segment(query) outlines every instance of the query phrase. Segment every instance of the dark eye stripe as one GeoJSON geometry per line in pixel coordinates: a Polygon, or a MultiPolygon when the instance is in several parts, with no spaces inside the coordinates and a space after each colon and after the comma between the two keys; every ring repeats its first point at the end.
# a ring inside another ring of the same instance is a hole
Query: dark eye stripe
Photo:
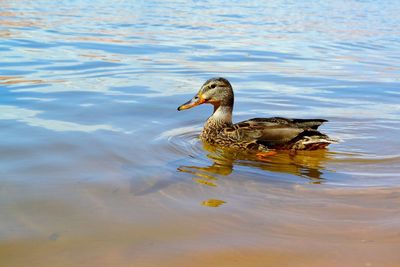
{"type": "Polygon", "coordinates": [[[213,84],[210,86],[212,89],[216,87],[216,84],[213,84]]]}

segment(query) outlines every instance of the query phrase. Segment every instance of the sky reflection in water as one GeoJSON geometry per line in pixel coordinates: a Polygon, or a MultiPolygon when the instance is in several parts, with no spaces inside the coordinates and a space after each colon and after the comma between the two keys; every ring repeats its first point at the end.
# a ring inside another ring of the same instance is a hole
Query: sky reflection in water
{"type": "Polygon", "coordinates": [[[308,266],[335,266],[338,260],[352,266],[380,263],[394,267],[399,261],[397,250],[399,228],[400,118],[399,92],[400,62],[400,7],[396,1],[331,1],[327,2],[269,1],[265,3],[230,1],[111,1],[81,1],[63,3],[52,1],[0,1],[0,129],[0,256],[8,266],[25,266],[37,261],[44,267],[89,261],[97,266],[129,266],[133,263],[173,266],[196,262],[204,265],[239,266],[248,260],[245,251],[253,252],[265,261],[296,266],[298,257],[308,266]],[[224,76],[232,82],[235,90],[235,121],[264,116],[281,116],[305,118],[321,117],[329,120],[321,130],[342,141],[326,151],[291,154],[283,152],[265,162],[258,161],[251,155],[241,155],[204,147],[196,137],[212,108],[204,106],[177,114],[176,107],[192,96],[205,80],[214,76],[224,76]],[[310,258],[308,248],[318,255],[328,255],[320,261],[310,258]],[[273,256],[277,250],[285,259],[273,256]],[[200,254],[203,261],[192,261],[200,254]],[[177,258],[178,252],[190,256],[177,258]],[[225,263],[221,258],[237,260],[225,263]],[[70,252],[60,256],[59,250],[70,252]]]}

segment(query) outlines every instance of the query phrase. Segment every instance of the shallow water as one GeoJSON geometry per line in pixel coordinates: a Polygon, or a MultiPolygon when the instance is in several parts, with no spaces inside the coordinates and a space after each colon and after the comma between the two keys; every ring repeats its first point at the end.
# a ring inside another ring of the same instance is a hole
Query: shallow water
{"type": "Polygon", "coordinates": [[[241,2],[215,1],[133,1],[83,1],[60,2],[54,1],[0,1],[0,248],[2,266],[267,266],[398,266],[400,237],[400,104],[400,29],[400,5],[395,1],[316,1],[307,4],[296,1],[241,2]],[[212,110],[206,106],[178,113],[176,107],[192,97],[206,79],[222,75],[231,81],[235,90],[235,121],[262,116],[279,116],[329,119],[321,131],[341,140],[326,151],[303,152],[293,155],[283,152],[262,163],[250,155],[239,155],[203,146],[197,138],[203,123],[212,110]]]}

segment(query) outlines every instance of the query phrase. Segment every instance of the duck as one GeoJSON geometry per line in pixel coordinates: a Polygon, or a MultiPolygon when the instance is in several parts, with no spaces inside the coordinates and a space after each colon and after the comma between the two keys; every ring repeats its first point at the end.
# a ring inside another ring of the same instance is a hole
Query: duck
{"type": "Polygon", "coordinates": [[[232,115],[234,103],[234,92],[231,84],[227,79],[220,77],[215,77],[206,81],[192,99],[181,105],[176,109],[179,111],[186,110],[202,104],[212,104],[214,109],[212,114],[206,121],[200,134],[200,138],[203,143],[224,148],[230,148],[248,151],[256,151],[258,156],[262,157],[276,154],[278,150],[288,150],[292,151],[303,150],[311,150],[324,149],[329,145],[337,141],[318,131],[318,127],[328,121],[324,119],[297,119],[280,117],[260,118],[254,118],[236,123],[232,123],[232,115]]]}

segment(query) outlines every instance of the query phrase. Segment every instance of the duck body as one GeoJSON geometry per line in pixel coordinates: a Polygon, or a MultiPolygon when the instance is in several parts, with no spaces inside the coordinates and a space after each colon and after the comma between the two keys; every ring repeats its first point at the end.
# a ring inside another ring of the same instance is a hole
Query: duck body
{"type": "Polygon", "coordinates": [[[226,79],[222,78],[212,78],[204,84],[197,95],[191,100],[179,107],[178,110],[184,110],[205,103],[209,103],[214,105],[214,113],[208,118],[200,135],[200,139],[204,142],[213,145],[243,150],[253,150],[263,152],[273,149],[284,150],[314,150],[324,148],[335,141],[317,130],[320,125],[327,121],[323,119],[291,119],[279,117],[263,118],[255,118],[232,124],[232,115],[234,99],[232,87],[226,79]]]}
{"type": "Polygon", "coordinates": [[[321,133],[316,129],[327,120],[317,119],[290,119],[278,117],[270,118],[255,118],[234,124],[218,124],[212,118],[207,121],[200,136],[201,141],[214,145],[239,149],[265,151],[270,149],[287,150],[312,150],[324,148],[328,145],[333,142],[327,135],[321,133]]]}

